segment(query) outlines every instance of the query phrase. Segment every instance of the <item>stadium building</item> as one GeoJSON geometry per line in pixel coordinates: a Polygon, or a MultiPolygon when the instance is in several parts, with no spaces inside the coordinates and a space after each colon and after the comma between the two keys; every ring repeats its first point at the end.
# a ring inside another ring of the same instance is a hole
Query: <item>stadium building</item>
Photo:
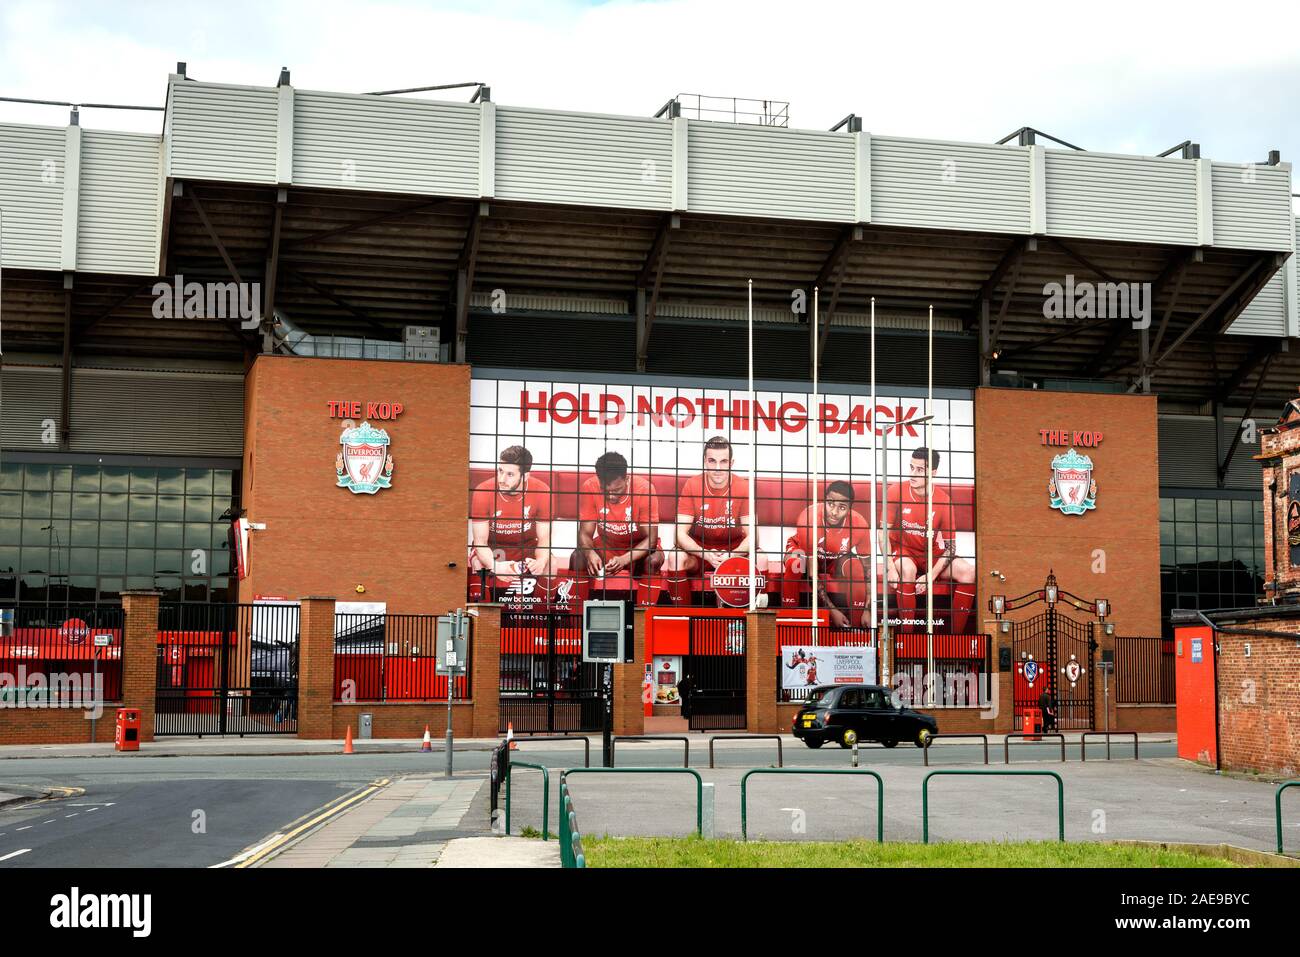
{"type": "MultiPolygon", "coordinates": [[[[686,697],[690,727],[784,728],[818,670],[807,651],[822,647],[821,681],[855,667],[915,676],[1003,678],[1001,691],[937,695],[948,729],[1011,728],[1046,690],[1058,700],[1063,728],[1173,729],[1172,610],[1252,606],[1263,594],[1265,546],[1256,416],[1291,399],[1300,375],[1296,228],[1289,163],[1205,159],[1190,141],[1156,156],[1094,154],[1026,127],[994,144],[873,135],[854,114],[829,131],[789,128],[783,111],[676,96],[654,115],[622,116],[498,105],[484,86],[462,101],[296,89],[286,69],[273,87],[239,86],[190,78],[179,63],[155,135],[66,127],[0,124],[0,306],[3,316],[0,602],[57,631],[132,592],[158,592],[160,636],[278,602],[325,595],[366,627],[380,658],[416,658],[398,620],[473,604],[481,613],[470,723],[538,731],[588,729],[593,680],[576,655],[572,615],[583,597],[624,597],[638,608],[634,659],[619,670],[622,729],[676,727],[686,697]],[[752,536],[760,612],[747,613],[752,536]],[[750,284],[755,392],[747,381],[750,284]]],[[[381,690],[346,712],[335,667],[334,717],[310,719],[323,735],[374,711],[376,733],[408,733],[429,718],[364,702],[422,702],[447,689],[415,678],[399,693],[391,663],[381,690]]],[[[239,638],[233,677],[184,678],[180,654],[159,637],[159,684],[254,693],[257,646],[239,638]]],[[[303,629],[301,658],[273,671],[294,687],[321,646],[303,629]]]]}

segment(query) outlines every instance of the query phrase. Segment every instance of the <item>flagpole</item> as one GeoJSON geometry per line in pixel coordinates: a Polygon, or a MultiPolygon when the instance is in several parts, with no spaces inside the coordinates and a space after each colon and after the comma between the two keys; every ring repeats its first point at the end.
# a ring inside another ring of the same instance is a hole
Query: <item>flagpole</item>
{"type": "Polygon", "coordinates": [[[756,550],[757,524],[755,510],[756,442],[753,333],[753,282],[751,278],[748,282],[748,373],[749,407],[746,423],[749,435],[749,459],[748,512],[750,528],[749,541],[749,612],[756,612],[756,550]]]}
{"type": "Polygon", "coordinates": [[[873,296],[870,303],[870,410],[869,416],[871,439],[871,479],[869,495],[871,552],[870,583],[869,599],[870,603],[870,626],[873,639],[877,640],[878,650],[881,654],[881,680],[888,685],[888,664],[878,637],[877,596],[877,567],[879,551],[878,542],[876,487],[879,477],[875,421],[876,403],[875,301],[873,296]]]}
{"type": "Polygon", "coordinates": [[[814,425],[819,416],[819,398],[818,345],[819,331],[818,301],[819,289],[814,286],[814,306],[811,343],[813,383],[812,409],[813,415],[809,416],[810,440],[812,444],[812,496],[810,552],[812,589],[812,630],[813,646],[817,645],[819,624],[818,613],[819,568],[818,557],[818,523],[817,519],[819,458],[818,440],[814,425]]]}
{"type": "Polygon", "coordinates": [[[931,446],[931,428],[933,413],[933,305],[929,309],[928,334],[928,373],[925,435],[926,457],[925,467],[926,471],[926,538],[927,552],[926,559],[927,571],[926,604],[927,626],[927,673],[929,677],[926,698],[928,704],[934,705],[934,660],[933,605],[934,588],[933,573],[933,553],[934,537],[932,503],[932,477],[934,455],[931,446]]]}

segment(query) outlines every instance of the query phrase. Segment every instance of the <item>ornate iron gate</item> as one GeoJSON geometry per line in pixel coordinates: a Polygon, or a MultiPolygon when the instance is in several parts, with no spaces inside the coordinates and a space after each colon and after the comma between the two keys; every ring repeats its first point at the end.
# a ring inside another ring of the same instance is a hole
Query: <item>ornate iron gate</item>
{"type": "Polygon", "coordinates": [[[1096,644],[1091,634],[1091,626],[1058,613],[1054,603],[1044,613],[1028,620],[1013,623],[1014,712],[1018,719],[1029,708],[1040,708],[1041,695],[1045,692],[1057,701],[1057,730],[1092,730],[1095,726],[1095,701],[1092,682],[1096,644]]]}
{"type": "Polygon", "coordinates": [[[600,692],[600,665],[582,662],[582,614],[551,611],[519,611],[502,609],[499,699],[499,730],[504,733],[510,725],[516,733],[535,734],[599,731],[603,728],[600,692]]]}
{"type": "Polygon", "coordinates": [[[746,680],[746,621],[738,617],[692,617],[689,623],[689,653],[684,663],[684,673],[689,680],[688,723],[691,731],[736,729],[744,730],[747,723],[746,680]]]}
{"type": "Polygon", "coordinates": [[[296,734],[299,666],[299,607],[291,604],[191,604],[164,601],[159,607],[154,735],[269,734],[296,734]]]}

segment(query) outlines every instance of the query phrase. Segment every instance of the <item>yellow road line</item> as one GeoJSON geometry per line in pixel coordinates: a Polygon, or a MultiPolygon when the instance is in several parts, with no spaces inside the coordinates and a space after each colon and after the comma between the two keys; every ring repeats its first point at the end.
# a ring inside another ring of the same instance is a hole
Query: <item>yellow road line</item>
{"type": "Polygon", "coordinates": [[[233,864],[234,868],[246,868],[252,866],[308,830],[318,825],[360,801],[367,798],[388,785],[391,780],[386,778],[375,781],[358,793],[341,801],[283,835],[276,837],[256,848],[244,858],[233,864]]]}

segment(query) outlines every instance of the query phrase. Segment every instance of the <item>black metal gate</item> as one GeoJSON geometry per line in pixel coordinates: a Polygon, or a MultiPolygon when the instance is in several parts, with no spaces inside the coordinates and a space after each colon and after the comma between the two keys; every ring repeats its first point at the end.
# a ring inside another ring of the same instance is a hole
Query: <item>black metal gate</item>
{"type": "Polygon", "coordinates": [[[288,604],[191,604],[164,601],[159,607],[154,735],[273,734],[296,734],[299,668],[299,607],[288,604]]]}
{"type": "Polygon", "coordinates": [[[692,731],[745,729],[747,724],[746,675],[746,621],[738,617],[692,617],[689,623],[689,653],[684,663],[684,675],[689,679],[688,724],[692,731]]]}
{"type": "Polygon", "coordinates": [[[546,611],[518,611],[502,609],[499,702],[499,730],[504,733],[511,725],[516,734],[537,734],[599,731],[603,730],[603,713],[600,692],[600,665],[582,662],[582,614],[546,611]]]}
{"type": "Polygon", "coordinates": [[[1018,720],[1027,708],[1039,708],[1042,694],[1046,691],[1057,703],[1057,730],[1092,730],[1095,726],[1095,702],[1092,683],[1096,644],[1091,634],[1091,626],[1058,613],[1053,603],[1045,613],[1028,620],[1013,623],[1014,712],[1018,720]]]}

